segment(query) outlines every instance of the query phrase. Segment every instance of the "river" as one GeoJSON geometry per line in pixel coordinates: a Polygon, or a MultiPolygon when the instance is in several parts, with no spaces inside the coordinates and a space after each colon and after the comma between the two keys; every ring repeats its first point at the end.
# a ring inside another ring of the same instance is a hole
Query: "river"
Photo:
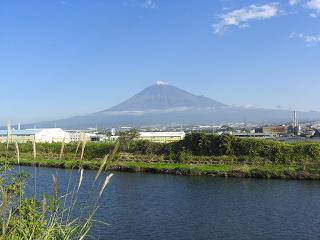
{"type": "MultiPolygon", "coordinates": [[[[91,233],[96,239],[130,239],[134,240],[151,239],[281,239],[287,240],[298,239],[320,239],[320,181],[310,181],[247,179],[178,176],[134,173],[124,173],[116,172],[110,183],[102,196],[95,220],[104,222],[104,224],[98,222],[94,223],[91,233]]],[[[46,168],[37,168],[36,173],[34,167],[21,167],[22,171],[29,172],[32,176],[29,181],[27,192],[46,193],[51,193],[52,185],[52,174],[56,175],[58,180],[58,190],[61,195],[66,192],[71,170],[46,168]],[[33,177],[36,174],[36,185],[33,177]]],[[[84,171],[84,179],[78,197],[79,206],[88,206],[95,201],[97,187],[92,187],[96,171],[84,171]]],[[[71,179],[76,184],[78,177],[78,172],[74,170],[71,179]]],[[[107,173],[103,173],[99,180],[102,182],[107,173]]],[[[85,208],[77,207],[78,211],[85,208]]]]}

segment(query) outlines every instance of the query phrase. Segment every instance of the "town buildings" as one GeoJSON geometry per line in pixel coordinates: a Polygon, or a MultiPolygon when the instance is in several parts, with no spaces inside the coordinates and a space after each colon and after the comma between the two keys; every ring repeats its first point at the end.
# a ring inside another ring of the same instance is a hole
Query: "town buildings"
{"type": "Polygon", "coordinates": [[[34,141],[37,143],[47,143],[60,142],[64,141],[67,143],[71,142],[70,135],[70,134],[60,128],[47,128],[45,129],[32,129],[18,130],[12,129],[8,131],[9,130],[0,130],[0,142],[7,142],[9,139],[9,142],[15,142],[22,143],[34,141]]]}

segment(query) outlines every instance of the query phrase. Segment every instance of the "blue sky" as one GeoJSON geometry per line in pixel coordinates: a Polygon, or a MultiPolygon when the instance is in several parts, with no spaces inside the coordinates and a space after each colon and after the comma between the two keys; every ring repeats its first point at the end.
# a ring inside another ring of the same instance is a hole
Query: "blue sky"
{"type": "Polygon", "coordinates": [[[0,124],[10,119],[14,122],[29,122],[56,119],[103,110],[118,103],[157,81],[164,81],[199,95],[204,95],[231,105],[265,107],[306,110],[320,110],[319,92],[320,86],[320,0],[184,0],[51,0],[0,0],[0,75],[1,83],[0,106],[0,124]]]}

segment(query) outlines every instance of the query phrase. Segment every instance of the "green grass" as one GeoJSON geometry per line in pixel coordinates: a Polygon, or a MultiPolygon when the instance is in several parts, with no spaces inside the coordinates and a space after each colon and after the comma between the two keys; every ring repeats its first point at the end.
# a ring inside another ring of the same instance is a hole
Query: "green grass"
{"type": "MultiPolygon", "coordinates": [[[[239,177],[250,177],[273,178],[296,178],[296,174],[299,173],[299,169],[293,166],[279,165],[263,165],[259,166],[255,165],[212,165],[190,164],[175,164],[171,163],[167,164],[163,163],[153,163],[127,162],[122,162],[120,163],[114,163],[113,169],[119,170],[145,172],[164,173],[168,173],[182,175],[204,175],[239,177]]],[[[320,180],[320,174],[319,177],[320,180]]]]}

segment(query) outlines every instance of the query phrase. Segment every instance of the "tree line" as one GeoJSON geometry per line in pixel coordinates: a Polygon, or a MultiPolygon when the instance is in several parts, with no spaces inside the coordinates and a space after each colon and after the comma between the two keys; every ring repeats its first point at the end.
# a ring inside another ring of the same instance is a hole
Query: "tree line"
{"type": "MultiPolygon", "coordinates": [[[[120,138],[120,152],[124,152],[133,154],[154,155],[161,155],[173,161],[183,162],[191,158],[201,159],[201,157],[229,157],[237,161],[274,163],[289,164],[305,162],[320,163],[320,143],[307,143],[303,142],[299,143],[287,143],[278,141],[240,138],[229,135],[219,135],[200,133],[187,134],[184,140],[177,142],[165,144],[163,143],[156,143],[144,140],[138,140],[131,137],[124,137],[120,138]]],[[[87,143],[84,158],[89,160],[94,159],[103,158],[106,154],[110,153],[115,146],[116,142],[100,142],[96,143],[87,143]]],[[[51,144],[43,143],[37,145],[37,151],[39,156],[45,158],[54,158],[58,156],[61,148],[61,143],[55,143],[51,144]]],[[[77,144],[65,144],[65,158],[73,159],[77,144]]],[[[28,156],[32,151],[32,143],[19,144],[22,156],[28,156]]],[[[0,157],[4,157],[6,153],[6,144],[0,144],[0,157]]],[[[9,156],[14,154],[15,149],[14,146],[9,146],[9,156]]]]}

